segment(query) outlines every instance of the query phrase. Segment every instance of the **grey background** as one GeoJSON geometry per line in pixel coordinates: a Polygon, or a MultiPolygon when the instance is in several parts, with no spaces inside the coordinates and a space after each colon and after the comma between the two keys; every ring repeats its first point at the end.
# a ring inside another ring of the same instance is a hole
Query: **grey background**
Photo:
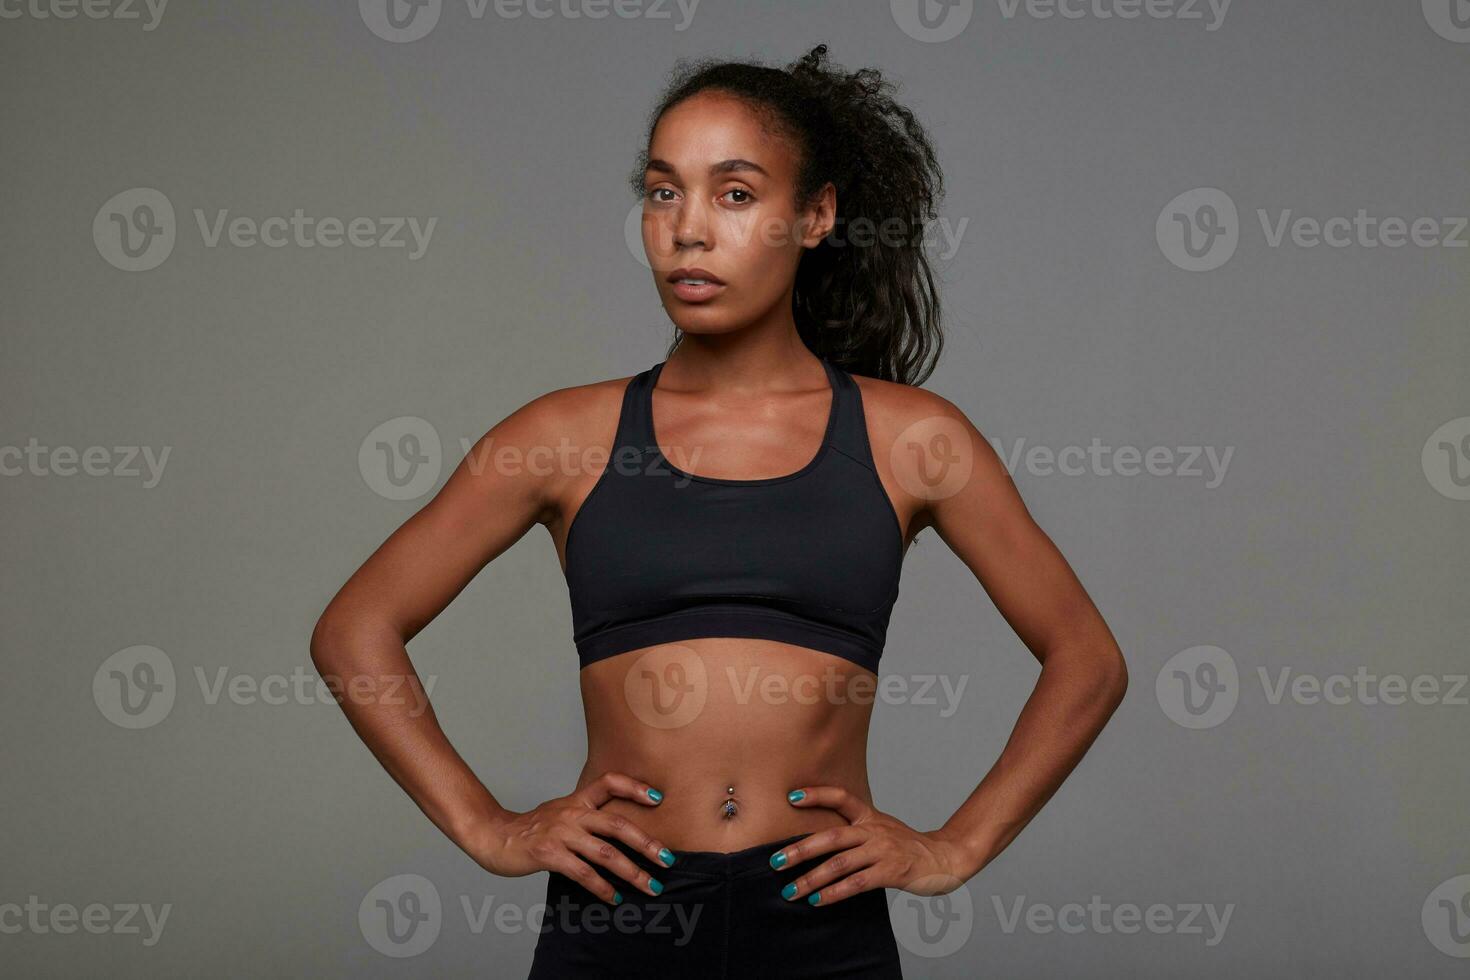
{"type": "MultiPolygon", "coordinates": [[[[422,41],[381,41],[351,3],[173,1],[155,30],[123,20],[0,19],[0,170],[4,175],[0,445],[172,447],[162,479],[21,474],[3,476],[0,903],[171,904],[160,943],[127,934],[0,932],[0,973],[36,976],[523,976],[536,938],[528,931],[472,933],[459,897],[529,907],[543,898],[545,875],[500,880],[473,866],[384,774],[332,703],[209,703],[194,671],[262,680],[311,668],[306,642],[316,615],[348,574],[428,497],[396,502],[374,492],[356,464],[359,445],[384,420],[418,415],[443,437],[445,475],[470,439],[545,390],[633,373],[660,359],[669,330],[645,271],[625,246],[626,175],[662,74],[678,56],[716,54],[785,62],[824,40],[839,64],[883,68],[934,135],[948,179],[945,219],[969,222],[959,250],[941,261],[949,350],[930,383],[999,444],[1234,447],[1226,477],[1014,474],[1026,502],[1075,567],[1120,641],[1133,673],[1128,699],[1077,772],[1009,850],[971,881],[973,936],[948,958],[904,957],[912,977],[1464,976],[1466,962],[1435,949],[1420,918],[1432,889],[1470,870],[1465,705],[1270,703],[1256,673],[1446,675],[1465,672],[1470,505],[1435,491],[1419,460],[1432,431],[1470,413],[1467,250],[1269,247],[1254,213],[1447,217],[1467,214],[1469,45],[1438,36],[1416,3],[1236,2],[1216,31],[1200,20],[1006,17],[987,1],[956,39],[928,44],[904,33],[887,3],[702,2],[684,31],[674,18],[476,18],[457,0],[422,41]],[[287,216],[297,206],[314,216],[437,216],[428,254],[410,262],[402,249],[205,248],[192,212],[287,216]],[[1198,934],[1003,930],[994,905],[1086,903],[1234,906],[1223,942],[1198,934]],[[1167,201],[1196,186],[1224,189],[1241,209],[1239,250],[1214,272],[1186,273],[1167,261],[1153,230],[1167,201]],[[357,908],[374,884],[402,872],[427,876],[446,902],[441,936],[422,956],[392,960],[368,945],[357,908]],[[177,209],[178,244],[157,269],[128,274],[105,262],[90,229],[104,201],[135,186],[160,189],[177,209]],[[88,693],[105,658],[137,643],[166,651],[179,677],[172,711],[141,731],[113,725],[88,693]],[[1239,703],[1226,722],[1202,731],[1175,724],[1154,692],[1168,658],[1199,644],[1223,647],[1240,669],[1239,703]]],[[[490,566],[410,647],[447,733],[502,803],[522,810],[570,789],[585,752],[566,593],[548,537],[538,528],[490,566]]],[[[968,678],[958,712],[912,703],[878,705],[870,746],[877,803],[921,830],[942,824],[994,762],[1038,669],[960,562],[927,533],[910,555],[884,661],[885,674],[968,678]]]]}

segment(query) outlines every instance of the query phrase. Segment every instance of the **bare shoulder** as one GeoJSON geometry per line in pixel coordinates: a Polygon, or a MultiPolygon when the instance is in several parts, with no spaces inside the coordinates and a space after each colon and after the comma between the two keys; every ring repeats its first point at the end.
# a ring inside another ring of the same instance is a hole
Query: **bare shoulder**
{"type": "Polygon", "coordinates": [[[550,390],[521,405],[490,428],[467,453],[460,469],[469,485],[479,489],[472,496],[482,500],[492,492],[502,499],[523,499],[539,523],[548,524],[558,519],[571,501],[600,476],[615,440],[624,393],[632,375],[550,390]]]}
{"type": "Polygon", "coordinates": [[[893,500],[896,511],[911,535],[928,526],[936,525],[945,512],[958,512],[978,501],[1002,499],[1008,478],[994,449],[962,409],[943,396],[921,387],[854,375],[863,397],[865,419],[874,465],[893,500]]]}
{"type": "Polygon", "coordinates": [[[894,445],[906,431],[922,424],[932,428],[935,421],[944,420],[950,428],[957,424],[974,435],[979,435],[978,430],[963,411],[947,398],[925,388],[853,374],[861,393],[871,443],[875,453],[881,447],[894,445]]]}
{"type": "Polygon", "coordinates": [[[501,445],[512,445],[528,451],[538,447],[547,447],[552,450],[579,451],[590,448],[607,449],[613,441],[624,393],[631,375],[550,390],[527,402],[495,425],[486,435],[501,445]]]}

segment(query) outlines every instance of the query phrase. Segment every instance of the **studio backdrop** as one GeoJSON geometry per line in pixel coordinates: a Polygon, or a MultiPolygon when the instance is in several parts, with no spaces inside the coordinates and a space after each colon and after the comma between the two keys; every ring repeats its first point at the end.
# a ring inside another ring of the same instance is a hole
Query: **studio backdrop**
{"type": "MultiPolygon", "coordinates": [[[[784,64],[822,42],[837,65],[880,67],[935,139],[947,192],[926,236],[948,322],[944,357],[926,384],[975,420],[1107,619],[1131,669],[1126,700],[1075,774],[1000,859],[948,896],[887,895],[907,974],[916,977],[1456,977],[1470,968],[1470,687],[1466,686],[1470,567],[1470,5],[1462,0],[1015,0],[763,2],[716,0],[0,0],[0,173],[5,174],[0,277],[0,576],[0,974],[18,977],[524,976],[546,878],[488,875],[428,821],[358,740],[308,655],[312,625],[343,579],[433,494],[486,429],[545,391],[633,374],[662,359],[673,331],[651,284],[628,178],[653,100],[677,59],[719,55],[784,64]]],[[[491,564],[408,648],[445,732],[502,804],[520,809],[571,790],[586,750],[565,582],[546,531],[538,526],[491,564]]],[[[1039,668],[959,560],[930,532],[909,553],[877,694],[870,755],[874,800],[915,826],[939,826],[996,760],[1039,668]]]]}

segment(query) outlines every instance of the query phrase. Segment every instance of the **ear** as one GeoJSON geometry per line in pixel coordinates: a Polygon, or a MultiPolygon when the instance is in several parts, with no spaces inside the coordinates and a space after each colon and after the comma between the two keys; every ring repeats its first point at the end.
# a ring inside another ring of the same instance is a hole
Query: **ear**
{"type": "Polygon", "coordinates": [[[829,180],[820,190],[811,205],[803,211],[800,217],[801,243],[804,248],[813,248],[829,235],[835,226],[836,212],[836,200],[835,187],[829,180]]]}

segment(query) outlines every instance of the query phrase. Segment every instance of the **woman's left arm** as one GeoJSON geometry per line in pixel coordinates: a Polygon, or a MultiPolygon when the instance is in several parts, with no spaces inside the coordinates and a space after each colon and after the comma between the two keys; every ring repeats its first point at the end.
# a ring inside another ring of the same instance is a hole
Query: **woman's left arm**
{"type": "Polygon", "coordinates": [[[807,787],[797,806],[826,806],[845,814],[851,825],[820,832],[787,849],[792,864],[828,852],[835,856],[799,879],[795,898],[821,891],[816,901],[826,905],[874,887],[896,887],[923,895],[949,892],[980,871],[1013,841],[1077,765],[1124,697],[1129,676],[1120,650],[1104,620],[1058,548],[1032,518],[995,450],[963,413],[949,401],[919,388],[904,394],[906,406],[889,427],[880,422],[872,439],[886,481],[895,485],[912,514],[910,534],[930,526],[974,574],[1003,617],[1041,665],[1041,673],[997,761],[957,811],[936,831],[918,832],[837,786],[807,787]]]}
{"type": "MultiPolygon", "coordinates": [[[[934,835],[959,847],[963,864],[954,873],[966,881],[1004,850],[1048,801],[1080,761],[1123,698],[1129,681],[1124,659],[1111,631],[1061,552],[1031,516],[994,448],[958,409],[939,398],[946,411],[933,426],[953,432],[953,443],[963,430],[973,459],[972,471],[953,493],[939,495],[924,507],[925,520],[971,570],[1002,616],[1041,665],[1040,675],[999,758],[967,800],[934,835]]],[[[907,459],[934,467],[935,443],[917,439],[907,459]]]]}

